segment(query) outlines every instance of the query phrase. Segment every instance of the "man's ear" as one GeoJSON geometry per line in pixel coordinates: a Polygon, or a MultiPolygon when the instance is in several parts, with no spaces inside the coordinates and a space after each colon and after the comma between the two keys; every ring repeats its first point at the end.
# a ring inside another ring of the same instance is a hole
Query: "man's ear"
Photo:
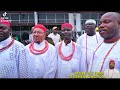
{"type": "Polygon", "coordinates": [[[120,28],[120,20],[118,20],[118,25],[120,28]]]}
{"type": "Polygon", "coordinates": [[[10,28],[8,29],[11,34],[12,30],[12,29],[10,28]]]}
{"type": "Polygon", "coordinates": [[[9,30],[10,35],[12,35],[12,29],[11,28],[7,29],[9,30]]]}

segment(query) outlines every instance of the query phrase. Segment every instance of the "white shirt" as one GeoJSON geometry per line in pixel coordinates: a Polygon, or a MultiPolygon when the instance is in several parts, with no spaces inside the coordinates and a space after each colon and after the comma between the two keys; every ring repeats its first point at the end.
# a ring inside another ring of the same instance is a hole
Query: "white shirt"
{"type": "Polygon", "coordinates": [[[119,70],[115,69],[106,69],[104,72],[105,79],[106,78],[120,78],[120,74],[119,70]]]}
{"type": "MultiPolygon", "coordinates": [[[[27,60],[29,68],[29,78],[54,78],[55,76],[57,66],[56,61],[57,63],[56,58],[56,51],[54,46],[48,43],[49,47],[47,51],[46,52],[42,54],[36,55],[32,53],[31,53],[29,48],[30,44],[29,43],[26,47],[27,55],[27,60]]],[[[45,40],[39,44],[35,43],[34,44],[34,48],[38,50],[42,50],[45,46],[45,40]]]]}
{"type": "MultiPolygon", "coordinates": [[[[8,48],[2,51],[0,51],[0,78],[26,78],[28,77],[28,73],[27,70],[28,72],[27,68],[28,70],[26,58],[26,53],[24,47],[25,46],[21,43],[15,40],[13,44],[8,48]]],[[[2,48],[8,45],[12,40],[12,38],[10,37],[5,40],[0,42],[0,48],[2,48]]]]}
{"type": "Polygon", "coordinates": [[[102,65],[103,63],[102,73],[103,71],[104,73],[105,69],[109,68],[109,64],[110,60],[114,60],[115,62],[115,68],[119,70],[120,70],[120,54],[119,56],[120,52],[120,41],[118,41],[118,43],[114,46],[112,50],[105,60],[104,65],[103,62],[103,61],[106,55],[110,49],[114,44],[115,43],[111,43],[107,44],[109,43],[104,43],[103,41],[103,43],[98,49],[94,55],[93,64],[92,66],[92,59],[90,63],[89,71],[96,72],[100,72],[102,65]]]}
{"type": "Polygon", "coordinates": [[[82,67],[82,71],[85,72],[89,71],[88,70],[89,64],[90,66],[90,61],[92,57],[93,56],[91,56],[94,51],[99,44],[100,43],[104,40],[103,39],[99,34],[97,31],[96,34],[94,36],[90,36],[89,37],[86,33],[82,35],[78,38],[76,43],[79,44],[83,53],[82,59],[81,62],[83,63],[84,67],[82,67]],[[86,45],[86,41],[87,40],[87,47],[86,45]],[[86,55],[87,57],[87,63],[86,60],[86,55]],[[86,39],[86,35],[87,35],[87,39],[86,39]],[[86,50],[87,48],[87,52],[86,50]]]}
{"type": "MultiPolygon", "coordinates": [[[[80,72],[81,63],[80,58],[81,60],[82,53],[79,45],[74,42],[75,46],[75,51],[71,60],[67,61],[66,61],[62,59],[61,58],[59,54],[59,49],[58,49],[60,45],[61,42],[60,42],[56,44],[57,54],[57,63],[58,67],[57,68],[56,78],[67,78],[71,75],[75,76],[74,75],[75,72],[80,72]]],[[[61,48],[62,46],[61,52],[62,50],[63,55],[67,56],[71,54],[72,52],[72,42],[71,42],[66,46],[64,42],[63,41],[61,48]]]]}
{"type": "Polygon", "coordinates": [[[47,36],[53,39],[54,44],[55,44],[61,41],[60,35],[57,33],[56,35],[52,33],[51,33],[47,36]]]}

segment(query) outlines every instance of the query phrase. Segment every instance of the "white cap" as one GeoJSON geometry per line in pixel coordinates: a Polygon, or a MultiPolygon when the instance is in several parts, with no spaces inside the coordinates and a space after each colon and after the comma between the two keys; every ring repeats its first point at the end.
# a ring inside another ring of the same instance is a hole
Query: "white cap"
{"type": "Polygon", "coordinates": [[[88,19],[85,23],[86,24],[90,23],[94,23],[96,26],[96,21],[92,19],[88,19]]]}
{"type": "Polygon", "coordinates": [[[56,27],[51,28],[54,30],[58,28],[56,27]]]}

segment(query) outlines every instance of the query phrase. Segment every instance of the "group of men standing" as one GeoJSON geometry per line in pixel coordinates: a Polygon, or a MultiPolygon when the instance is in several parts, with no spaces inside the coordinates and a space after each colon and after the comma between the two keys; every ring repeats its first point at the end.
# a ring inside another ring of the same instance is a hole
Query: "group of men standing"
{"type": "Polygon", "coordinates": [[[101,16],[99,24],[99,32],[95,32],[96,25],[96,21],[92,19],[88,19],[85,23],[85,34],[81,35],[77,40],[76,42],[72,41],[73,27],[70,23],[65,23],[61,25],[61,31],[63,38],[63,40],[58,39],[59,36],[60,35],[56,34],[56,27],[54,27],[54,32],[47,37],[55,38],[54,45],[53,45],[46,40],[47,30],[45,26],[41,24],[39,24],[35,25],[32,29],[32,33],[33,41],[29,44],[25,46],[21,43],[13,39],[10,35],[11,30],[10,26],[10,22],[7,20],[0,19],[0,78],[69,78],[70,75],[73,79],[76,72],[85,72],[87,73],[92,72],[93,74],[96,72],[104,72],[105,78],[120,78],[120,72],[119,74],[120,66],[120,54],[119,56],[120,50],[120,40],[119,42],[120,36],[120,14],[116,12],[108,12],[101,16]],[[56,37],[52,35],[53,33],[58,36],[56,37]]]}

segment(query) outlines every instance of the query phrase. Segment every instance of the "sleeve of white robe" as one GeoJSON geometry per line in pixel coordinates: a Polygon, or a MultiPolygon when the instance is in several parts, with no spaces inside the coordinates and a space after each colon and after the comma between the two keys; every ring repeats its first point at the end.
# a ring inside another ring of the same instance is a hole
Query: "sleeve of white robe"
{"type": "Polygon", "coordinates": [[[108,75],[108,70],[107,68],[104,72],[104,77],[107,78],[109,77],[107,77],[108,75]]]}
{"type": "Polygon", "coordinates": [[[120,71],[118,69],[118,73],[117,78],[120,78],[120,71]]]}
{"type": "Polygon", "coordinates": [[[85,36],[84,38],[85,35],[84,34],[82,35],[77,39],[76,43],[80,45],[80,47],[84,47],[81,45],[83,45],[83,41],[86,42],[84,40],[85,36]]]}
{"type": "MultiPolygon", "coordinates": [[[[56,71],[57,67],[57,60],[56,56],[57,58],[56,51],[56,50],[57,49],[53,48],[51,54],[50,58],[51,56],[52,58],[50,59],[52,59],[49,69],[46,73],[43,78],[55,78],[56,71]]],[[[48,56],[48,58],[49,58],[49,57],[48,56]]]]}
{"type": "Polygon", "coordinates": [[[18,69],[19,78],[27,78],[28,76],[28,66],[27,62],[25,49],[24,46],[20,46],[19,49],[18,59],[17,64],[19,68],[18,69]]]}
{"type": "Polygon", "coordinates": [[[80,63],[79,68],[79,72],[84,72],[82,71],[85,64],[86,63],[82,62],[82,57],[83,55],[82,50],[79,44],[76,43],[77,53],[77,54],[79,57],[79,62],[80,60],[79,65],[80,63]]]}
{"type": "Polygon", "coordinates": [[[118,78],[120,78],[120,72],[119,70],[119,74],[118,78]]]}
{"type": "Polygon", "coordinates": [[[86,72],[87,70],[87,68],[85,60],[85,55],[83,54],[86,54],[82,51],[83,49],[84,48],[80,45],[82,45],[83,35],[82,35],[77,39],[76,43],[80,46],[81,54],[82,54],[81,57],[80,68],[80,72],[86,72]]]}
{"type": "Polygon", "coordinates": [[[81,38],[79,37],[76,42],[76,43],[80,45],[81,44],[80,40],[81,42],[81,38]]]}
{"type": "Polygon", "coordinates": [[[81,56],[81,60],[80,64],[81,62],[80,67],[80,72],[87,72],[87,67],[85,57],[84,53],[83,51],[81,56]]]}

